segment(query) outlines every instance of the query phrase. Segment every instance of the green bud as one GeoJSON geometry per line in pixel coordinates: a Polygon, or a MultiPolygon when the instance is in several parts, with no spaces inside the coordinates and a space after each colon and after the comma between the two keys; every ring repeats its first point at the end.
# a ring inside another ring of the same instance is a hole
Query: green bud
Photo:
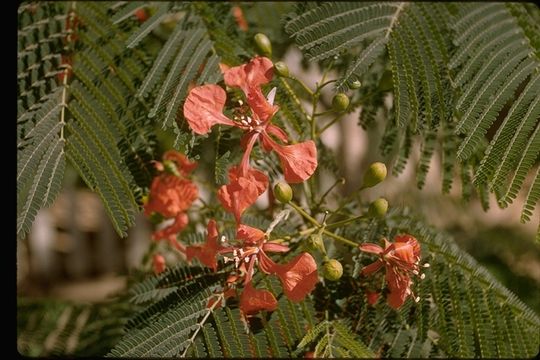
{"type": "Polygon", "coordinates": [[[289,77],[289,71],[288,67],[284,62],[280,61],[274,64],[274,68],[276,73],[280,76],[285,77],[289,77]]]}
{"type": "Polygon", "coordinates": [[[265,56],[270,57],[272,53],[272,48],[271,43],[269,39],[265,34],[259,33],[254,36],[254,38],[255,42],[260,54],[265,56]]]}
{"type": "Polygon", "coordinates": [[[323,253],[321,254],[326,254],[326,251],[322,237],[322,235],[318,233],[316,233],[311,235],[306,239],[305,243],[305,247],[308,252],[312,252],[317,251],[323,253]]]}
{"type": "Polygon", "coordinates": [[[363,185],[364,188],[373,187],[381,182],[385,179],[387,174],[387,170],[385,164],[381,162],[376,162],[371,164],[364,176],[363,185]]]}
{"type": "Polygon", "coordinates": [[[359,80],[355,80],[351,85],[351,88],[354,89],[359,89],[361,86],[361,82],[359,80]]]}
{"type": "Polygon", "coordinates": [[[368,210],[368,216],[375,218],[380,218],[384,217],[387,212],[388,208],[388,202],[387,200],[383,198],[379,198],[371,203],[368,210]]]}
{"type": "Polygon", "coordinates": [[[323,276],[328,280],[332,281],[336,281],[340,279],[342,277],[343,273],[343,269],[342,264],[338,261],[334,259],[331,259],[323,263],[323,276]]]}
{"type": "Polygon", "coordinates": [[[380,80],[378,87],[379,91],[389,91],[393,89],[393,86],[392,73],[390,70],[386,70],[383,74],[380,80]]]}
{"type": "Polygon", "coordinates": [[[293,191],[289,184],[285,182],[278,182],[274,187],[274,195],[277,200],[284,204],[289,203],[292,199],[293,195],[293,191]]]}
{"type": "Polygon", "coordinates": [[[340,112],[346,110],[349,105],[350,100],[349,99],[347,95],[343,93],[337,93],[332,100],[332,107],[335,111],[340,112]]]}
{"type": "Polygon", "coordinates": [[[180,176],[180,175],[177,168],[175,163],[173,161],[169,160],[165,160],[163,161],[164,169],[165,171],[171,174],[176,176],[180,176]]]}

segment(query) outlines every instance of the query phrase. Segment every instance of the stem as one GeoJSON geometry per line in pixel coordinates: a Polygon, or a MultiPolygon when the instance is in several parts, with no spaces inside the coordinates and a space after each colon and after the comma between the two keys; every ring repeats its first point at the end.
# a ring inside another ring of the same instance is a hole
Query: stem
{"type": "Polygon", "coordinates": [[[337,222],[327,225],[326,228],[332,228],[341,226],[357,220],[369,219],[368,218],[366,215],[360,215],[358,216],[337,222]]]}
{"type": "Polygon", "coordinates": [[[189,340],[189,343],[184,350],[184,351],[181,356],[182,358],[186,356],[187,352],[190,347],[194,342],[194,340],[200,330],[203,326],[209,316],[220,301],[224,299],[224,293],[220,293],[219,295],[213,295],[207,300],[209,300],[214,297],[218,297],[218,299],[213,303],[211,307],[206,309],[208,311],[207,312],[204,317],[198,324],[198,326],[196,330],[192,336],[189,340]]]}
{"type": "Polygon", "coordinates": [[[342,178],[336,180],[334,184],[325,192],[315,206],[317,208],[320,206],[328,194],[339,184],[343,185],[344,183],[345,185],[345,178],[342,177],[342,178]]]}
{"type": "Polygon", "coordinates": [[[299,83],[308,94],[312,97],[314,96],[314,92],[301,80],[295,77],[291,76],[290,79],[295,81],[299,83]]]}
{"type": "Polygon", "coordinates": [[[319,222],[304,211],[301,207],[296,204],[292,202],[289,202],[290,207],[291,206],[299,213],[310,222],[314,225],[316,229],[322,229],[322,232],[328,236],[332,238],[348,245],[357,248],[358,244],[350,240],[326,230],[319,222]]]}
{"type": "Polygon", "coordinates": [[[318,133],[317,136],[319,136],[331,126],[343,117],[346,113],[347,112],[343,112],[331,121],[324,126],[323,127],[318,133]]]}
{"type": "MultiPolygon", "coordinates": [[[[302,113],[305,117],[308,122],[309,120],[309,116],[306,112],[304,108],[298,99],[295,93],[286,80],[282,77],[280,77],[280,79],[283,85],[286,89],[289,94],[302,113]]],[[[312,91],[308,89],[310,92],[312,91]]],[[[291,79],[295,80],[294,78],[291,79]]]]}

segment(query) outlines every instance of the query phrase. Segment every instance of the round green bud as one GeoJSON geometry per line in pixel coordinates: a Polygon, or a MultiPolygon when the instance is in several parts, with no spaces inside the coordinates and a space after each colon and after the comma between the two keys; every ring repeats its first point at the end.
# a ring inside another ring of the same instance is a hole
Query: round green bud
{"type": "Polygon", "coordinates": [[[381,78],[378,86],[378,90],[383,92],[392,90],[393,88],[392,72],[390,70],[386,70],[383,74],[381,78]]]}
{"type": "Polygon", "coordinates": [[[387,200],[383,198],[379,198],[371,203],[368,210],[368,216],[375,218],[381,218],[385,216],[387,212],[388,208],[388,202],[387,200]]]}
{"type": "Polygon", "coordinates": [[[346,110],[349,105],[350,100],[349,99],[347,95],[343,93],[337,93],[332,100],[332,108],[336,111],[340,112],[346,110]]]}
{"type": "Polygon", "coordinates": [[[288,67],[284,62],[280,61],[274,64],[274,68],[276,73],[280,76],[284,77],[288,77],[289,75],[289,71],[288,67]]]}
{"type": "Polygon", "coordinates": [[[326,250],[324,244],[321,234],[316,233],[311,235],[306,239],[305,243],[305,247],[308,252],[312,252],[317,251],[321,252],[322,254],[326,254],[326,250]]]}
{"type": "Polygon", "coordinates": [[[381,162],[376,162],[371,164],[364,176],[363,185],[364,188],[373,187],[381,182],[385,179],[387,174],[387,170],[385,164],[381,162]]]}
{"type": "Polygon", "coordinates": [[[359,89],[361,86],[361,82],[359,80],[355,80],[351,85],[350,87],[353,89],[359,89]]]}
{"type": "Polygon", "coordinates": [[[334,259],[331,259],[323,263],[323,276],[328,280],[332,281],[336,281],[340,279],[342,277],[343,273],[343,268],[340,262],[334,259]]]}
{"type": "Polygon", "coordinates": [[[285,182],[278,182],[274,187],[274,195],[276,199],[282,203],[287,203],[291,201],[293,196],[293,191],[289,184],[285,182]]]}
{"type": "Polygon", "coordinates": [[[270,57],[272,53],[272,47],[271,43],[269,39],[266,35],[261,33],[257,33],[254,37],[255,42],[260,54],[265,56],[270,57]]]}

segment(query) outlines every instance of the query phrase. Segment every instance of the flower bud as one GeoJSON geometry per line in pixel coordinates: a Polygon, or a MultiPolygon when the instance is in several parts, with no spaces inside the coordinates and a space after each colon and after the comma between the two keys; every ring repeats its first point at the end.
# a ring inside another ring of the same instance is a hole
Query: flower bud
{"type": "Polygon", "coordinates": [[[351,89],[359,89],[361,86],[361,82],[359,80],[355,80],[351,85],[351,89]]]}
{"type": "Polygon", "coordinates": [[[385,164],[381,162],[376,162],[371,164],[364,176],[363,183],[363,188],[373,187],[381,182],[385,179],[387,174],[387,170],[385,164]]]}
{"type": "Polygon", "coordinates": [[[312,252],[317,251],[321,252],[322,254],[326,254],[326,251],[322,237],[322,235],[318,233],[316,233],[311,235],[307,238],[305,243],[305,247],[308,252],[312,252]]]}
{"type": "Polygon", "coordinates": [[[274,187],[274,195],[277,200],[284,204],[289,203],[292,199],[293,195],[293,191],[289,184],[285,182],[278,182],[274,187]]]}
{"type": "Polygon", "coordinates": [[[280,76],[285,77],[289,77],[289,71],[288,67],[284,62],[280,61],[274,64],[274,68],[276,73],[280,76]]]}
{"type": "Polygon", "coordinates": [[[349,99],[347,95],[343,93],[337,93],[332,100],[332,108],[336,111],[340,112],[346,110],[349,105],[350,100],[349,99]]]}
{"type": "Polygon", "coordinates": [[[334,259],[331,259],[323,263],[323,276],[328,280],[332,281],[336,281],[340,279],[343,274],[343,268],[340,262],[334,259]]]}
{"type": "Polygon", "coordinates": [[[272,53],[272,48],[271,43],[269,39],[265,34],[259,33],[257,34],[256,34],[254,38],[255,42],[260,54],[265,56],[270,57],[272,53]]]}
{"type": "Polygon", "coordinates": [[[383,198],[379,198],[371,203],[368,210],[368,216],[370,217],[377,218],[381,218],[385,216],[387,212],[388,208],[388,202],[387,200],[383,198]]]}
{"type": "Polygon", "coordinates": [[[164,271],[165,271],[166,266],[166,262],[164,257],[163,256],[159,254],[155,254],[153,257],[153,269],[155,274],[158,274],[164,271]]]}
{"type": "Polygon", "coordinates": [[[393,89],[392,73],[390,70],[386,70],[383,74],[381,78],[378,86],[378,90],[382,92],[387,91],[389,91],[393,89]]]}

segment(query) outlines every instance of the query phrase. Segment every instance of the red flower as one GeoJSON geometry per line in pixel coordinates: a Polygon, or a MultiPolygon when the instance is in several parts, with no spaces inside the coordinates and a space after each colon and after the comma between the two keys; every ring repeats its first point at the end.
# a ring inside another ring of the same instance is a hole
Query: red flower
{"type": "Polygon", "coordinates": [[[264,173],[252,168],[247,169],[246,176],[242,176],[239,166],[233,166],[229,171],[229,184],[221,187],[218,191],[217,195],[223,207],[228,211],[233,213],[236,219],[237,223],[240,223],[240,217],[244,210],[253,204],[260,195],[265,191],[268,186],[268,178],[264,173]]]}
{"type": "Polygon", "coordinates": [[[264,290],[256,290],[251,284],[255,263],[259,264],[259,269],[266,274],[276,274],[281,280],[285,295],[293,301],[301,301],[308,293],[312,291],[318,279],[315,261],[310,254],[306,253],[301,254],[285,265],[276,264],[267,254],[267,252],[286,252],[290,249],[284,245],[266,240],[265,233],[258,229],[242,224],[238,226],[237,238],[242,241],[242,247],[232,247],[221,250],[221,253],[233,253],[233,258],[225,257],[225,261],[234,261],[237,269],[243,274],[245,288],[240,301],[240,307],[243,313],[247,315],[264,309],[270,311],[274,309],[277,303],[272,293],[264,290]]]}
{"type": "Polygon", "coordinates": [[[166,264],[165,259],[162,255],[158,254],[155,254],[153,257],[153,265],[154,273],[157,274],[158,274],[164,271],[166,267],[166,264]]]}
{"type": "Polygon", "coordinates": [[[277,301],[274,296],[270,291],[266,290],[258,290],[253,287],[251,283],[247,283],[245,287],[240,298],[240,308],[244,315],[252,315],[257,313],[263,310],[268,311],[274,311],[277,307],[277,301]]]}
{"type": "Polygon", "coordinates": [[[135,18],[141,23],[145,22],[148,18],[149,17],[147,11],[143,8],[139,8],[134,14],[135,18]]]}
{"type": "Polygon", "coordinates": [[[198,189],[190,180],[180,178],[170,174],[163,173],[153,179],[150,189],[149,198],[148,202],[144,206],[145,215],[149,216],[153,212],[158,212],[166,218],[174,217],[179,213],[187,210],[198,196],[198,189]]]}
{"type": "Polygon", "coordinates": [[[248,30],[248,24],[244,16],[242,9],[238,6],[233,6],[232,9],[233,16],[239,28],[244,32],[248,30]]]}
{"type": "Polygon", "coordinates": [[[207,236],[205,244],[203,245],[188,246],[186,250],[187,262],[191,261],[193,257],[197,257],[203,264],[215,271],[217,270],[217,264],[216,255],[217,255],[219,246],[217,238],[218,238],[218,233],[216,223],[213,219],[208,222],[207,231],[207,236]]]}
{"type": "MultiPolygon", "coordinates": [[[[411,275],[419,275],[420,247],[416,239],[409,235],[400,235],[395,237],[395,242],[391,243],[384,239],[385,245],[384,249],[378,245],[370,243],[366,243],[359,246],[360,250],[378,255],[379,259],[375,262],[362,268],[362,274],[367,276],[372,274],[384,267],[386,271],[385,277],[389,293],[387,300],[390,306],[397,309],[403,304],[409,295],[414,295],[411,289],[412,282],[411,275]]],[[[368,303],[372,304],[376,302],[377,298],[373,292],[367,292],[368,303]]],[[[419,302],[419,297],[414,299],[419,302]]],[[[426,263],[425,267],[430,266],[426,263]]],[[[423,273],[420,278],[423,278],[423,273]]]]}
{"type": "Polygon", "coordinates": [[[144,205],[144,211],[145,215],[149,216],[153,213],[160,213],[165,219],[173,220],[167,226],[156,231],[152,235],[153,240],[167,239],[175,247],[181,251],[185,251],[185,247],[176,240],[177,234],[185,228],[189,221],[186,211],[198,197],[198,188],[193,182],[183,177],[188,175],[198,164],[189,161],[183,154],[171,150],[166,152],[163,156],[164,164],[158,161],[154,162],[156,169],[161,173],[153,179],[150,189],[148,200],[144,205]],[[167,166],[171,167],[175,170],[167,172],[165,171],[167,166]]]}
{"type": "Polygon", "coordinates": [[[227,86],[240,88],[244,92],[249,109],[240,108],[241,115],[234,117],[234,121],[224,115],[223,110],[226,100],[226,92],[217,85],[207,85],[199,86],[191,90],[184,104],[184,113],[189,125],[194,132],[201,135],[209,132],[213,125],[222,124],[238,127],[246,132],[242,141],[246,149],[240,165],[241,175],[245,177],[249,169],[249,157],[255,143],[259,138],[263,143],[263,147],[266,151],[275,150],[280,159],[284,172],[285,180],[290,183],[302,182],[311,176],[317,167],[317,156],[315,144],[310,140],[299,144],[289,145],[282,145],[276,142],[270,135],[285,143],[289,142],[287,136],[283,130],[269,122],[279,108],[273,105],[274,90],[270,92],[268,101],[264,96],[260,86],[267,83],[273,78],[273,63],[266,57],[256,57],[247,64],[230,68],[224,71],[224,81],[227,86]],[[251,109],[251,114],[246,113],[251,109]]]}

